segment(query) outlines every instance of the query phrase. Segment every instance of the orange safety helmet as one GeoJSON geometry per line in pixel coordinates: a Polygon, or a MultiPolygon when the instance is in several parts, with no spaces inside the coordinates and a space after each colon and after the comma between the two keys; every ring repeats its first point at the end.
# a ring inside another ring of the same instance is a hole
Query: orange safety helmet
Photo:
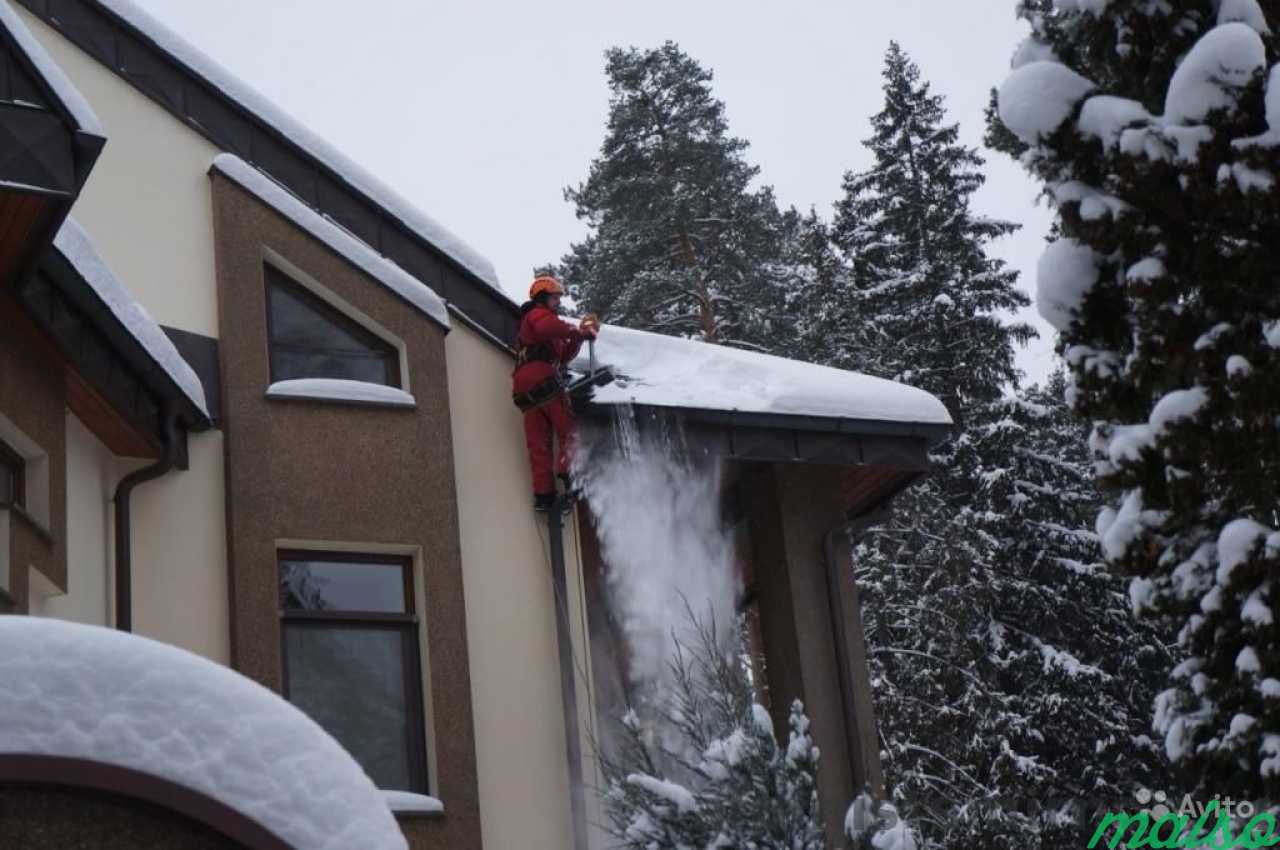
{"type": "Polygon", "coordinates": [[[547,275],[542,275],[535,278],[530,288],[529,295],[530,300],[535,300],[541,295],[546,294],[559,295],[563,296],[565,292],[564,288],[560,282],[554,277],[547,275]]]}

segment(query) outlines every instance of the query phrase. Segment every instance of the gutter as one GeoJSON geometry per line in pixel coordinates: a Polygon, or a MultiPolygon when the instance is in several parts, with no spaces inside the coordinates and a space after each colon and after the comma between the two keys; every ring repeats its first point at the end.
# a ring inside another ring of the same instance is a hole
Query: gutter
{"type": "Polygon", "coordinates": [[[171,401],[165,406],[161,437],[161,457],[155,463],[132,472],[118,483],[113,500],[115,511],[115,575],[116,629],[127,632],[132,632],[131,494],[137,486],[163,476],[175,468],[180,457],[179,418],[177,404],[171,401]]]}
{"type": "Polygon", "coordinates": [[[859,726],[854,685],[852,680],[848,636],[845,626],[845,608],[841,591],[839,565],[836,559],[836,542],[840,534],[847,535],[851,545],[856,545],[871,527],[882,524],[890,517],[892,511],[886,507],[837,524],[823,536],[823,556],[827,581],[829,612],[832,624],[832,635],[836,651],[838,680],[843,709],[842,717],[846,741],[846,755],[852,780],[867,784],[869,780],[860,745],[859,726]]]}

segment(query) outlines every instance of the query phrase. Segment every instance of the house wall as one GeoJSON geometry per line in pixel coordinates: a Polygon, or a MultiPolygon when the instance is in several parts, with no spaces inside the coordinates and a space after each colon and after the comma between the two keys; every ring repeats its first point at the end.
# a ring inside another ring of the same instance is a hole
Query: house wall
{"type": "Polygon", "coordinates": [[[67,450],[67,528],[68,574],[65,593],[51,585],[39,590],[32,588],[30,613],[94,625],[109,625],[111,621],[111,500],[116,478],[114,455],[69,411],[66,415],[67,450]]]}
{"type": "MultiPolygon", "coordinates": [[[[207,170],[219,150],[18,5],[23,20],[90,103],[106,128],[109,140],[72,211],[114,273],[160,324],[215,337],[218,331],[212,209],[207,170]]],[[[190,437],[190,468],[138,487],[133,497],[134,630],[138,633],[169,642],[226,664],[230,657],[222,434],[214,432],[190,437]]],[[[117,479],[141,464],[124,460],[115,471],[117,479]]]]}
{"type": "MultiPolygon", "coordinates": [[[[455,466],[459,469],[458,496],[477,747],[477,758],[485,847],[559,850],[573,847],[556,628],[556,603],[552,588],[546,522],[531,511],[532,494],[520,416],[509,397],[512,359],[459,322],[447,338],[449,389],[453,413],[455,466]]],[[[569,613],[572,624],[587,798],[590,804],[597,783],[591,745],[590,660],[585,648],[579,536],[575,522],[564,529],[569,613]]],[[[589,810],[589,821],[600,822],[589,810]]]]}
{"type": "Polygon", "coordinates": [[[8,545],[0,554],[0,585],[12,598],[19,612],[28,608],[30,573],[35,570],[47,583],[64,589],[67,581],[66,448],[65,397],[62,380],[62,366],[14,302],[5,295],[0,299],[0,390],[0,437],[26,459],[26,510],[3,510],[8,545]]]}
{"type": "Polygon", "coordinates": [[[429,847],[478,848],[480,831],[463,570],[461,560],[444,329],[216,171],[212,176],[220,294],[221,350],[227,469],[228,537],[232,567],[232,666],[276,691],[283,686],[277,550],[301,547],[414,555],[425,663],[423,669],[431,791],[445,803],[445,816],[406,827],[415,850],[429,847]],[[266,399],[270,379],[264,263],[269,256],[277,265],[282,258],[302,285],[317,285],[402,343],[416,409],[386,408],[332,402],[266,399]]]}

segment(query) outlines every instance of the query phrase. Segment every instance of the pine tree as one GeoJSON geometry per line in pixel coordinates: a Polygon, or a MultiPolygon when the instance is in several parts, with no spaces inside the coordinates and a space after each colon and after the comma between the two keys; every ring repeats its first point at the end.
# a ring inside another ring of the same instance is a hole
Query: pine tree
{"type": "Polygon", "coordinates": [[[956,417],[973,405],[998,398],[1002,387],[1016,380],[1012,348],[1033,336],[1030,326],[1009,323],[1002,314],[1030,303],[1016,288],[1016,272],[985,253],[986,244],[1017,229],[1015,224],[977,216],[970,208],[971,197],[984,181],[981,156],[960,144],[958,124],[947,124],[942,97],[933,95],[908,57],[895,42],[888,48],[883,76],[885,108],[872,118],[873,134],[864,144],[876,158],[869,171],[844,175],[844,198],[838,202],[831,234],[850,270],[828,290],[829,297],[808,306],[814,333],[831,346],[826,363],[903,380],[941,396],[956,417]]]}
{"type": "Polygon", "coordinates": [[[1131,579],[1130,594],[1136,612],[1176,622],[1181,656],[1156,704],[1154,722],[1170,758],[1207,792],[1266,801],[1280,800],[1280,630],[1274,612],[1280,563],[1280,396],[1280,291],[1278,287],[1280,209],[1275,188],[1280,169],[1280,93],[1274,3],[1269,17],[1255,0],[1024,1],[1018,8],[1033,28],[999,94],[999,132],[992,133],[1043,182],[1058,212],[1057,239],[1040,262],[1037,304],[1062,335],[1058,346],[1071,367],[1070,397],[1075,414],[1091,423],[1097,480],[1111,496],[1096,521],[1107,563],[1131,579]]]}
{"type": "Polygon", "coordinates": [[[1165,787],[1167,769],[1148,731],[1148,709],[1168,657],[1167,642],[1157,630],[1132,620],[1123,586],[1097,559],[1097,537],[1087,526],[1099,502],[1079,429],[1061,400],[1064,382],[1059,375],[1047,389],[1033,388],[1000,400],[971,422],[956,443],[952,463],[978,471],[976,489],[962,502],[947,502],[953,472],[940,465],[932,479],[905,494],[891,526],[866,539],[856,557],[888,776],[898,805],[921,825],[925,847],[1057,848],[1088,840],[1100,811],[1128,798],[1134,786],[1165,787]]]}
{"type": "Polygon", "coordinates": [[[670,42],[651,50],[611,48],[605,56],[611,94],[607,136],[585,182],[564,192],[591,231],[583,242],[573,245],[557,269],[579,302],[612,322],[651,331],[699,338],[705,341],[776,350],[789,325],[779,319],[785,304],[787,276],[779,267],[786,227],[770,187],[752,188],[759,169],[746,162],[747,141],[729,135],[724,105],[712,95],[712,74],[670,42]]]}
{"type": "Polygon", "coordinates": [[[818,752],[808,733],[809,722],[799,701],[790,708],[790,737],[785,748],[776,741],[770,713],[757,702],[739,653],[717,643],[715,625],[695,622],[689,631],[697,636],[693,646],[679,646],[671,664],[675,686],[669,716],[641,716],[633,709],[623,719],[618,753],[602,759],[607,785],[602,797],[611,832],[620,847],[636,850],[684,850],[688,848],[757,848],[761,850],[825,850],[816,785],[818,752]]]}

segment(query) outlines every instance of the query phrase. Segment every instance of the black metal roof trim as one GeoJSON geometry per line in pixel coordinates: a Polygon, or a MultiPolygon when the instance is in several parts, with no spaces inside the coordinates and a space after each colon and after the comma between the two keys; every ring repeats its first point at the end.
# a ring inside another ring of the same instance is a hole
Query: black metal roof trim
{"type": "Polygon", "coordinates": [[[518,323],[518,306],[461,263],[409,227],[405,222],[283,133],[262,116],[251,111],[114,12],[94,0],[16,0],[29,11],[216,146],[237,155],[273,177],[307,205],[328,216],[436,291],[497,340],[513,339],[518,323]]]}
{"type": "Polygon", "coordinates": [[[214,427],[218,427],[222,419],[220,364],[219,355],[219,341],[215,338],[166,326],[161,326],[162,331],[168,336],[174,346],[195,372],[204,390],[207,411],[214,427]]]}
{"type": "MultiPolygon", "coordinates": [[[[931,446],[949,437],[953,428],[948,425],[880,420],[820,417],[700,408],[682,408],[633,405],[638,412],[665,412],[678,414],[685,420],[726,426],[789,430],[799,432],[841,434],[853,436],[869,435],[926,439],[931,446]]],[[[606,414],[615,405],[600,405],[591,403],[587,406],[593,413],[606,414]]]]}
{"type": "MultiPolygon", "coordinates": [[[[866,421],[863,430],[852,430],[853,420],[824,420],[816,418],[632,405],[639,428],[667,428],[677,416],[683,426],[684,449],[697,454],[747,460],[843,465],[891,465],[905,470],[925,472],[929,469],[928,448],[947,434],[913,434],[907,424],[866,421]],[[836,430],[839,424],[845,424],[849,430],[836,430]]],[[[578,408],[597,424],[614,416],[617,406],[579,402],[578,408]]],[[[947,426],[922,426],[947,430],[947,426]]]]}
{"type": "Polygon", "coordinates": [[[162,427],[161,412],[166,401],[176,401],[184,427],[193,430],[206,430],[213,424],[101,300],[68,259],[56,250],[49,250],[43,257],[37,271],[19,286],[18,297],[33,319],[50,334],[79,372],[95,386],[127,420],[149,437],[159,437],[162,427]]]}

